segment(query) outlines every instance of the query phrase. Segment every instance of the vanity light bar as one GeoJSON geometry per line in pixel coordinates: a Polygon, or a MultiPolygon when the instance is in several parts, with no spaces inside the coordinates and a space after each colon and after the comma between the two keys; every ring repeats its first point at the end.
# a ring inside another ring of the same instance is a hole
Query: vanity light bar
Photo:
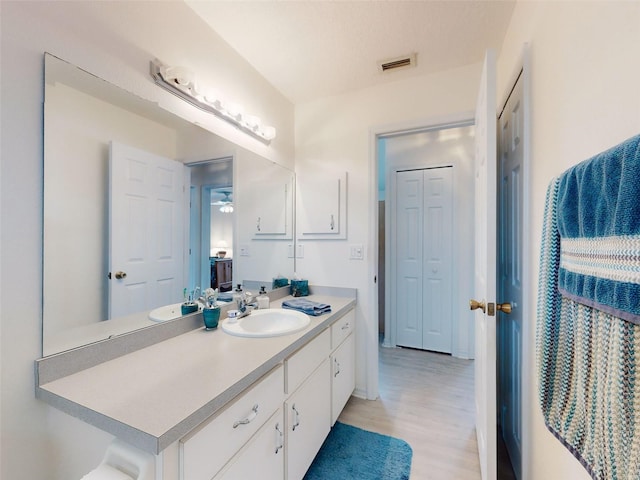
{"type": "Polygon", "coordinates": [[[198,108],[221,118],[248,134],[268,145],[276,136],[276,129],[271,126],[264,126],[258,117],[252,115],[244,114],[243,109],[240,105],[226,102],[214,95],[202,93],[196,81],[194,73],[183,67],[169,67],[164,65],[157,60],[152,60],[150,66],[150,72],[156,84],[190,104],[198,108]]]}

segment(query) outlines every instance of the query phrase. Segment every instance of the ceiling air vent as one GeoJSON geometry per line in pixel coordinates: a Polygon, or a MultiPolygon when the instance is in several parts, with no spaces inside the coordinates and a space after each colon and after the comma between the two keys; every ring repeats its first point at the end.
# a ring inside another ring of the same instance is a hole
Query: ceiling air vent
{"type": "Polygon", "coordinates": [[[409,55],[408,55],[391,59],[378,62],[378,67],[381,72],[385,72],[402,68],[415,67],[416,65],[416,54],[414,53],[409,55]]]}

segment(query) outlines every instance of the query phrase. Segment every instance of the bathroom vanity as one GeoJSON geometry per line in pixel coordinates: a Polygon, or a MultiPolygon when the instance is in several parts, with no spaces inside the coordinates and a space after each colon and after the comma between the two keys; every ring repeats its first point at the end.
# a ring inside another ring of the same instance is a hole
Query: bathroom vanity
{"type": "MultiPolygon", "coordinates": [[[[355,387],[354,335],[356,302],[354,289],[315,289],[309,299],[331,305],[332,313],[311,318],[310,325],[297,333],[269,338],[248,338],[229,335],[220,329],[205,332],[198,312],[177,322],[192,322],[194,328],[156,343],[104,361],[92,360],[92,352],[74,353],[70,360],[48,357],[36,361],[38,377],[37,398],[110,433],[132,446],[155,455],[156,480],[198,480],[251,478],[259,467],[260,478],[301,480],[355,387]],[[80,365],[76,370],[70,363],[80,365]]],[[[271,308],[280,308],[285,297],[271,301],[271,308]]]]}

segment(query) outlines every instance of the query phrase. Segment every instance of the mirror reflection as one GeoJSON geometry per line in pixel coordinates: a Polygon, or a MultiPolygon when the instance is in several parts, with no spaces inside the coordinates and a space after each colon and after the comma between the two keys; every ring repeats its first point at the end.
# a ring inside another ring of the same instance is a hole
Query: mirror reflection
{"type": "Polygon", "coordinates": [[[189,248],[191,253],[196,252],[190,257],[189,276],[189,289],[193,290],[198,286],[217,288],[222,292],[230,290],[232,278],[221,279],[221,275],[216,275],[216,262],[221,261],[227,265],[226,273],[230,278],[233,262],[233,239],[235,211],[233,200],[233,159],[229,157],[202,162],[198,162],[189,165],[190,181],[190,221],[189,248]]]}
{"type": "Polygon", "coordinates": [[[251,279],[270,287],[272,278],[280,273],[290,275],[294,269],[292,252],[293,172],[229,142],[56,57],[45,54],[44,155],[43,356],[48,355],[156,324],[148,315],[152,309],[182,302],[185,293],[214,285],[222,290],[251,279]],[[267,216],[283,216],[284,231],[262,237],[249,227],[255,223],[255,210],[277,191],[267,216]],[[268,188],[260,195],[261,176],[268,180],[268,188]]]}

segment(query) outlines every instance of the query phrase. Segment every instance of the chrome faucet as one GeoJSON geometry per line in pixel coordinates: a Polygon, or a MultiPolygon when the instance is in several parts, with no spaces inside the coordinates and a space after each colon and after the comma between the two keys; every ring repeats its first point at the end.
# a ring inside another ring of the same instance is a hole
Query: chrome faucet
{"type": "Polygon", "coordinates": [[[236,306],[239,313],[237,318],[241,318],[250,314],[253,309],[255,305],[255,302],[253,302],[253,295],[249,292],[241,292],[243,293],[237,297],[236,302],[236,306]]]}

